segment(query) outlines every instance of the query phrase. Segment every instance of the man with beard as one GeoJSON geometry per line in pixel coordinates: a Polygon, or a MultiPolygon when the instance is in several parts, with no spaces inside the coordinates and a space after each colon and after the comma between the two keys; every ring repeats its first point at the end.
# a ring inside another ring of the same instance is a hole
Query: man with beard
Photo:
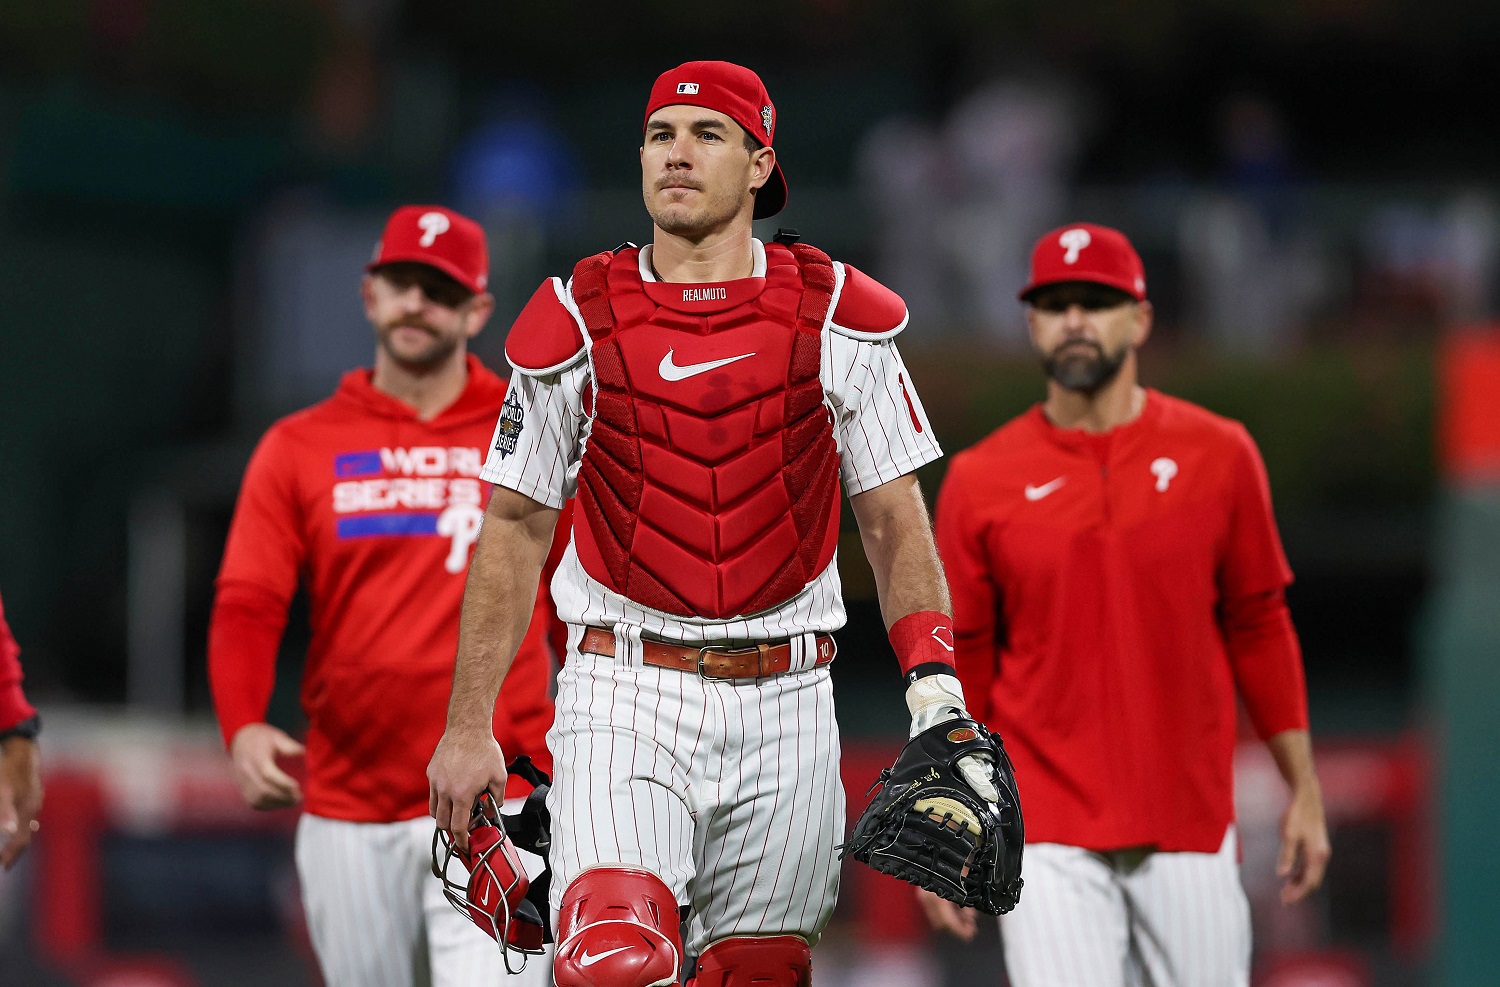
{"type": "MultiPolygon", "coordinates": [[[[312,942],[328,987],[501,984],[508,981],[498,945],[451,907],[431,873],[432,824],[427,815],[426,758],[442,733],[466,571],[482,518],[486,491],[479,473],[506,385],[466,350],[491,314],[486,241],[479,224],[442,207],[405,206],[392,213],[362,286],[363,303],[377,340],[374,368],[348,372],[332,398],[275,423],[261,440],[247,468],[219,575],[209,643],[209,673],[215,707],[243,798],[258,810],[304,806],[296,837],[296,860],[312,942]],[[307,591],[312,629],[301,689],[308,726],[305,746],[266,721],[279,644],[299,581],[307,591]],[[306,755],[306,793],[283,762],[306,755]]],[[[516,586],[526,636],[505,691],[486,713],[486,729],[514,752],[548,765],[544,737],[551,720],[550,659],[544,643],[549,609],[534,580],[516,586]]],[[[550,983],[540,961],[514,983],[550,983]]]]}
{"type": "Polygon", "coordinates": [[[558,679],[557,722],[548,737],[558,770],[548,801],[554,821],[552,898],[558,941],[553,973],[559,987],[638,987],[677,984],[682,956],[694,957],[697,987],[806,987],[813,947],[833,912],[845,815],[829,665],[845,615],[835,559],[842,478],[874,573],[888,633],[906,676],[914,731],[942,724],[965,709],[952,661],[949,604],[915,470],[941,455],[893,341],[908,321],[903,300],[872,279],[785,234],[766,244],[752,237],[752,219],[776,215],[788,197],[774,147],[775,109],[755,72],[726,62],[690,62],[660,75],[649,95],[639,156],[653,240],[584,259],[568,281],[548,279],[521,313],[506,343],[515,375],[484,477],[496,484],[471,570],[447,729],[429,767],[433,815],[462,842],[476,794],[505,785],[505,757],[484,722],[527,623],[516,595],[535,581],[562,505],[577,490],[571,539],[552,584],[560,618],[569,625],[567,659],[558,679]]]}
{"type": "MultiPolygon", "coordinates": [[[[1249,984],[1250,930],[1247,902],[1239,882],[1232,781],[1237,691],[1291,790],[1278,865],[1284,903],[1297,902],[1319,887],[1330,851],[1309,736],[1302,661],[1283,593],[1291,579],[1272,515],[1268,482],[1257,448],[1242,425],[1137,383],[1137,353],[1153,322],[1141,260],[1121,232],[1086,223],[1050,231],[1034,248],[1030,281],[1022,291],[1031,337],[1049,377],[1045,401],[954,458],[937,501],[937,542],[953,591],[958,674],[978,716],[1005,736],[1027,810],[1022,904],[1000,920],[1008,972],[1016,987],[1116,987],[1143,982],[1165,987],[1249,984]]],[[[975,916],[923,891],[920,898],[933,924],[968,939],[974,933],[975,916]]]]}

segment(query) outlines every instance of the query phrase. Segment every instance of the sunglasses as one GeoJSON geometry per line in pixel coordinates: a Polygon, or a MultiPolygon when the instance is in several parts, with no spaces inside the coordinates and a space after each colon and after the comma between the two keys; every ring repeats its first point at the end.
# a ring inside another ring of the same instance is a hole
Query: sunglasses
{"type": "Polygon", "coordinates": [[[457,281],[433,267],[424,264],[405,262],[398,262],[381,266],[374,272],[401,293],[416,285],[431,303],[449,308],[459,308],[474,296],[472,292],[457,281]]]}
{"type": "Polygon", "coordinates": [[[1034,292],[1029,300],[1032,306],[1039,311],[1058,314],[1065,312],[1075,304],[1087,312],[1099,312],[1115,308],[1134,301],[1132,296],[1121,290],[1098,284],[1078,282],[1046,287],[1034,292]]]}

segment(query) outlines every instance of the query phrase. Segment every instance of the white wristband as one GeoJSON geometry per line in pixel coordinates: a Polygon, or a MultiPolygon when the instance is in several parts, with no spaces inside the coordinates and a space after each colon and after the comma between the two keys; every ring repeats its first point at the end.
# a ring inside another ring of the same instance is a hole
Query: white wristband
{"type": "Polygon", "coordinates": [[[911,737],[921,733],[938,723],[967,713],[962,687],[956,676],[943,674],[923,676],[907,687],[905,696],[907,706],[912,716],[911,737]]]}

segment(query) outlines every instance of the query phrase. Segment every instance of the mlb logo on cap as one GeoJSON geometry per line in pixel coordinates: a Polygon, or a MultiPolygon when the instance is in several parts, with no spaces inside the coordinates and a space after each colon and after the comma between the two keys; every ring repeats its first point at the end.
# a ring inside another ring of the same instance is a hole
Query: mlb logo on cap
{"type": "Polygon", "coordinates": [[[699,91],[699,87],[698,83],[684,82],[678,84],[676,92],[679,94],[697,95],[699,91]]]}

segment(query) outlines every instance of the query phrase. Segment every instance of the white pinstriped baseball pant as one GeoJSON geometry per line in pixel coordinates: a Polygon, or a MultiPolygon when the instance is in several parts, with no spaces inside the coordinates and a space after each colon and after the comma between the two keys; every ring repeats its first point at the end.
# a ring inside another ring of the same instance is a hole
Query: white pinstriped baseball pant
{"type": "Polygon", "coordinates": [[[1017,909],[1000,919],[1007,972],[1014,987],[1246,987],[1249,982],[1251,933],[1248,903],[1239,879],[1236,834],[1231,825],[1218,853],[1123,851],[1103,854],[1060,844],[1026,844],[1023,862],[1024,889],[1017,909]]]}
{"type": "MultiPolygon", "coordinates": [[[[297,827],[295,855],[308,927],[326,987],[539,987],[552,984],[550,956],[528,957],[524,973],[507,976],[498,945],[448,902],[430,868],[434,820],[426,816],[395,823],[366,823],[335,820],[304,813],[297,827]]],[[[541,865],[538,857],[521,853],[527,872],[536,873],[541,865]]],[[[512,953],[512,966],[518,966],[520,957],[512,953]]]]}
{"type": "Polygon", "coordinates": [[[552,905],[555,919],[564,889],[586,868],[614,864],[642,867],[657,875],[693,913],[684,934],[687,955],[696,955],[713,942],[734,935],[798,934],[815,944],[833,912],[839,875],[836,847],[843,835],[845,803],[839,772],[840,748],[827,667],[751,681],[710,680],[691,674],[577,652],[580,629],[572,629],[568,659],[559,676],[556,718],[548,740],[557,773],[547,802],[553,818],[552,905]]]}

